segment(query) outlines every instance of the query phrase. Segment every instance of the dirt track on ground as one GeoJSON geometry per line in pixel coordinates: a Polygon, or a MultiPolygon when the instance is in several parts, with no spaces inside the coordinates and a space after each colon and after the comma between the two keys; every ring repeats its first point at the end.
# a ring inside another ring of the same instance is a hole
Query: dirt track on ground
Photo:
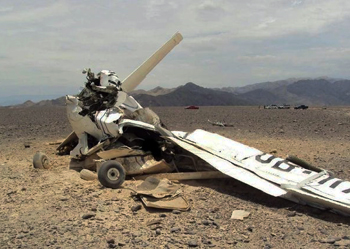
{"type": "MultiPolygon", "coordinates": [[[[130,208],[141,203],[130,197],[130,190],[124,189],[113,190],[104,188],[96,181],[90,182],[80,179],[79,173],[68,169],[69,157],[55,155],[56,146],[48,143],[61,140],[71,132],[64,108],[59,107],[18,109],[0,108],[0,197],[2,201],[0,205],[0,248],[106,248],[110,247],[135,248],[186,248],[190,246],[224,248],[326,248],[343,247],[350,244],[350,218],[334,214],[269,196],[232,179],[218,180],[184,181],[180,183],[186,197],[191,204],[191,211],[179,213],[142,209],[134,213],[130,208]],[[48,170],[33,169],[31,161],[36,151],[43,151],[50,157],[52,167],[48,170]],[[237,209],[242,209],[250,212],[250,216],[243,221],[230,220],[231,212],[237,209]],[[161,219],[160,224],[147,226],[147,222],[156,219],[161,219]],[[86,214],[92,214],[93,218],[87,219],[81,218],[86,214]]],[[[255,107],[204,107],[197,110],[185,110],[181,108],[164,108],[153,108],[170,130],[190,131],[199,128],[218,133],[232,139],[267,152],[275,151],[277,156],[284,157],[288,154],[295,155],[319,167],[333,171],[335,175],[343,179],[350,179],[350,108],[311,108],[307,110],[266,110],[255,107]],[[214,121],[222,121],[234,127],[217,127],[210,124],[207,119],[214,121]]],[[[123,186],[128,187],[138,185],[139,181],[126,181],[123,186]]]]}

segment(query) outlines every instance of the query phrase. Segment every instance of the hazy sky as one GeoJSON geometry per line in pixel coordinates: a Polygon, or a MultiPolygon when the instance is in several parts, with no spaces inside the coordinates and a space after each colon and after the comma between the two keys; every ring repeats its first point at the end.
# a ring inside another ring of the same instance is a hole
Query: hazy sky
{"type": "Polygon", "coordinates": [[[181,32],[184,39],[149,75],[139,88],[150,89],[158,86],[173,87],[190,82],[206,87],[241,86],[258,82],[279,80],[294,77],[314,77],[325,76],[350,79],[350,0],[271,0],[257,1],[211,0],[206,1],[192,0],[144,0],[140,1],[132,0],[96,1],[88,0],[64,1],[42,0],[21,1],[17,0],[1,0],[0,11],[0,98],[5,96],[27,94],[63,95],[67,93],[73,94],[82,86],[85,79],[81,72],[82,68],[89,67],[95,72],[105,69],[115,70],[122,80],[145,60],[177,31],[181,32]]]}

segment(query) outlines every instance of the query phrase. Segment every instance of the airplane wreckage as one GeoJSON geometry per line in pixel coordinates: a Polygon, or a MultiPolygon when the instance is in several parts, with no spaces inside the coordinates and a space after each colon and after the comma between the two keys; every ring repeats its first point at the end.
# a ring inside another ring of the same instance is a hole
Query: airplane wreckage
{"type": "MultiPolygon", "coordinates": [[[[77,166],[86,169],[97,171],[98,179],[103,186],[110,188],[119,188],[124,181],[126,177],[147,174],[177,172],[195,172],[202,174],[215,172],[235,179],[275,197],[281,197],[297,203],[304,204],[348,216],[350,215],[350,182],[336,178],[333,174],[327,171],[310,165],[293,156],[284,160],[219,135],[198,129],[193,132],[169,131],[156,114],[148,108],[144,108],[132,97],[126,94],[135,89],[152,69],[183,39],[180,33],[176,34],[124,80],[120,81],[113,71],[103,70],[95,76],[89,69],[83,71],[87,76],[85,87],[80,93],[74,96],[66,95],[66,102],[67,115],[73,131],[57,148],[59,154],[70,154],[72,167],[77,166]]],[[[39,153],[34,156],[34,167],[45,168],[46,159],[45,155],[39,153]]]]}

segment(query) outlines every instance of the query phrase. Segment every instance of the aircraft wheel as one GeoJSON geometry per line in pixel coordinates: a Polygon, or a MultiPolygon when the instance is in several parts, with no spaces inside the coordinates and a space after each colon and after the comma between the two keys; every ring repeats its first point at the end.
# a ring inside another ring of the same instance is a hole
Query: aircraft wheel
{"type": "Polygon", "coordinates": [[[43,153],[42,152],[38,152],[34,155],[33,160],[33,164],[34,168],[44,169],[48,169],[49,167],[49,160],[47,156],[43,153]]]}
{"type": "Polygon", "coordinates": [[[115,189],[122,185],[122,184],[125,180],[126,174],[124,167],[119,163],[115,161],[111,160],[103,163],[100,168],[98,172],[98,178],[101,184],[106,187],[109,188],[115,189]]]}

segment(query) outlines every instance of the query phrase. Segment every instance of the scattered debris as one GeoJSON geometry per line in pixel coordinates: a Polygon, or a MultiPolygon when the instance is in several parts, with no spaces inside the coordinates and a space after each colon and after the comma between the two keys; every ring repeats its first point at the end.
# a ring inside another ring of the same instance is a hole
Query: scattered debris
{"type": "Polygon", "coordinates": [[[219,171],[201,171],[199,172],[189,172],[169,173],[154,174],[146,175],[142,175],[134,176],[133,178],[137,180],[143,180],[149,177],[157,178],[160,179],[165,178],[169,180],[189,180],[208,179],[227,178],[231,178],[219,171]]]}
{"type": "Polygon", "coordinates": [[[189,205],[187,201],[181,194],[182,192],[179,185],[175,185],[167,179],[159,179],[151,177],[147,177],[144,182],[137,186],[135,190],[135,194],[139,196],[146,207],[149,207],[163,209],[178,210],[185,211],[189,210],[189,205]]]}
{"type": "Polygon", "coordinates": [[[213,125],[213,126],[228,127],[232,127],[235,125],[231,124],[227,124],[223,122],[218,122],[220,121],[213,122],[209,120],[207,121],[213,125]]]}
{"type": "Polygon", "coordinates": [[[246,218],[250,215],[250,212],[243,210],[235,210],[232,212],[231,219],[245,220],[243,219],[246,218]]]}

